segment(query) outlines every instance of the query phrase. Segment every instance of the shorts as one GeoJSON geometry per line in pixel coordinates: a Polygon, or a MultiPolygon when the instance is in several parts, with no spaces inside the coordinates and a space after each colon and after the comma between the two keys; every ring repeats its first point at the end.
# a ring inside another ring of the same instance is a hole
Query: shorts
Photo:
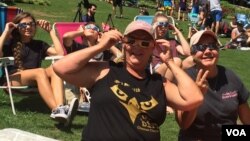
{"type": "Polygon", "coordinates": [[[117,6],[122,7],[122,0],[113,0],[113,6],[116,7],[117,6]]]}
{"type": "Polygon", "coordinates": [[[220,22],[222,19],[222,11],[218,10],[213,10],[215,11],[211,11],[211,15],[213,20],[213,22],[220,22]]]}
{"type": "Polygon", "coordinates": [[[184,2],[180,2],[179,4],[181,12],[182,11],[186,11],[187,9],[186,3],[184,2]]]}

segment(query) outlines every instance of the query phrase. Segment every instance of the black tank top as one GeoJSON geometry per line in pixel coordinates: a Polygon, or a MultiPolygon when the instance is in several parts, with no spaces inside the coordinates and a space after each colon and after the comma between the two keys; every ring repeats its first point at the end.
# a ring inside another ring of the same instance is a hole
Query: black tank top
{"type": "Polygon", "coordinates": [[[83,132],[83,140],[86,141],[160,141],[160,133],[159,126],[164,122],[166,115],[166,100],[165,93],[161,76],[159,74],[155,74],[151,75],[148,71],[146,79],[138,79],[134,77],[124,68],[123,63],[115,64],[114,62],[110,62],[110,71],[104,78],[100,80],[94,85],[90,91],[92,99],[91,100],[91,106],[87,125],[83,132]]]}

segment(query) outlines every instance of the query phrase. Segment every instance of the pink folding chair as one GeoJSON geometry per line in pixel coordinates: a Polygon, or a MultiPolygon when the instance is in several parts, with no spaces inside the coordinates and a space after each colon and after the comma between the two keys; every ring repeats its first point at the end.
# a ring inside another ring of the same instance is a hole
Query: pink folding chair
{"type": "MultiPolygon", "coordinates": [[[[67,53],[65,47],[63,45],[63,35],[67,32],[71,31],[75,31],[81,26],[79,25],[84,25],[87,23],[81,22],[56,22],[55,24],[54,22],[53,28],[56,30],[58,38],[59,38],[60,42],[64,49],[64,55],[68,54],[67,53]]],[[[87,89],[82,87],[81,89],[80,87],[80,92],[87,98],[87,102],[80,103],[79,108],[78,106],[78,111],[81,112],[89,112],[90,102],[90,98],[91,98],[88,90],[87,89]]],[[[83,42],[82,38],[80,37],[76,37],[74,40],[79,43],[82,44],[83,42]]],[[[69,84],[69,86],[66,82],[65,85],[66,83],[65,87],[73,87],[69,84]]],[[[79,89],[77,86],[76,89],[79,89]]]]}
{"type": "MultiPolygon", "coordinates": [[[[56,30],[58,37],[62,46],[65,47],[63,45],[63,37],[64,33],[71,31],[74,31],[78,29],[80,25],[85,25],[85,23],[83,22],[56,22],[55,24],[54,22],[54,26],[53,24],[55,30],[56,30]]],[[[82,38],[81,37],[77,37],[76,39],[75,37],[75,41],[82,44],[83,42],[82,38]]],[[[64,53],[66,55],[67,53],[64,47],[64,53]]]]}
{"type": "Polygon", "coordinates": [[[8,22],[12,21],[15,16],[19,13],[23,12],[23,10],[19,8],[11,6],[6,6],[8,7],[2,6],[0,6],[0,34],[2,33],[5,27],[5,24],[8,22]]]}

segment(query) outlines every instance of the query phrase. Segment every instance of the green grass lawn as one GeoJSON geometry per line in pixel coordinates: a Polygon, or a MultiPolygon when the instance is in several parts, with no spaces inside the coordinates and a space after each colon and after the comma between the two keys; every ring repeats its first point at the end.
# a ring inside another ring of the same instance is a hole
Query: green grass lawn
{"type": "MultiPolygon", "coordinates": [[[[15,117],[12,113],[8,95],[6,95],[0,90],[0,129],[7,128],[16,128],[31,132],[53,138],[65,141],[75,141],[80,140],[83,127],[85,126],[88,118],[87,116],[82,114],[78,114],[74,120],[72,128],[69,130],[58,128],[55,121],[51,120],[49,116],[50,115],[50,111],[42,100],[38,94],[31,96],[19,96],[15,95],[14,98],[17,114],[15,117]]],[[[26,11],[33,13],[37,19],[48,19],[51,23],[59,21],[73,21],[77,10],[77,6],[79,1],[73,0],[51,0],[51,5],[49,6],[33,5],[18,3],[15,5],[26,11]]],[[[250,90],[250,72],[248,69],[250,65],[249,57],[250,53],[249,51],[230,50],[224,50],[226,51],[221,51],[220,55],[221,57],[219,63],[224,65],[235,71],[243,81],[248,89],[250,90]]],[[[161,140],[164,141],[171,140],[173,141],[177,140],[178,127],[176,123],[173,115],[168,115],[165,122],[161,127],[161,140]]],[[[139,10],[135,8],[124,7],[124,19],[113,19],[114,24],[122,33],[129,22],[133,20],[134,16],[137,15],[139,10]]],[[[96,16],[97,23],[106,22],[108,14],[112,12],[112,5],[102,1],[96,0],[90,0],[90,2],[94,2],[98,6],[96,16]]],[[[44,40],[50,43],[52,43],[47,33],[43,31],[38,30],[36,38],[44,40]]],[[[187,21],[183,22],[178,22],[179,27],[183,29],[184,35],[187,35],[188,23],[187,21]]],[[[224,43],[230,40],[225,38],[221,40],[224,43]]],[[[156,11],[152,9],[149,11],[151,15],[156,11]]],[[[85,9],[83,12],[85,13],[85,9]]]]}

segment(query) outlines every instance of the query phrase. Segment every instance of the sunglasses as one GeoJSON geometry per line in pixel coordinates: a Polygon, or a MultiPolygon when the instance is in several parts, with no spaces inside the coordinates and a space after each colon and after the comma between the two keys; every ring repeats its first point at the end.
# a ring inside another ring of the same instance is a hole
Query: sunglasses
{"type": "Polygon", "coordinates": [[[191,53],[194,54],[199,51],[205,52],[204,51],[208,48],[210,50],[218,50],[218,46],[215,44],[197,44],[199,45],[195,44],[197,45],[193,45],[191,49],[191,53]]]}
{"type": "Polygon", "coordinates": [[[142,40],[136,39],[129,37],[124,37],[123,39],[123,43],[126,43],[131,45],[135,45],[136,42],[140,47],[147,48],[150,46],[150,41],[146,40],[142,40]]]}
{"type": "Polygon", "coordinates": [[[86,24],[85,29],[91,29],[95,31],[99,32],[99,28],[97,26],[91,25],[87,25],[86,24]]]}
{"type": "Polygon", "coordinates": [[[167,22],[157,22],[156,25],[162,27],[168,27],[169,25],[169,23],[167,22]]]}
{"type": "Polygon", "coordinates": [[[28,23],[19,23],[18,26],[19,28],[23,29],[27,28],[27,26],[33,27],[37,24],[35,22],[32,22],[28,23]]]}

